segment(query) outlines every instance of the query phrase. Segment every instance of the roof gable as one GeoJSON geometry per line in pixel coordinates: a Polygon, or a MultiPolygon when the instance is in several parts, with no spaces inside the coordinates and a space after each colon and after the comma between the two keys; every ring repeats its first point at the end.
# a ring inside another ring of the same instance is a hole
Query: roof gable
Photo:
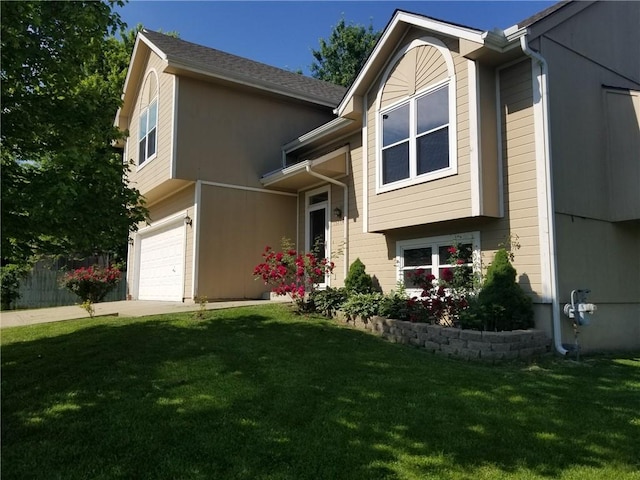
{"type": "Polygon", "coordinates": [[[170,69],[191,71],[213,77],[218,78],[310,102],[331,107],[335,107],[340,101],[347,90],[343,87],[224,52],[152,31],[142,30],[139,38],[166,61],[170,69]]]}

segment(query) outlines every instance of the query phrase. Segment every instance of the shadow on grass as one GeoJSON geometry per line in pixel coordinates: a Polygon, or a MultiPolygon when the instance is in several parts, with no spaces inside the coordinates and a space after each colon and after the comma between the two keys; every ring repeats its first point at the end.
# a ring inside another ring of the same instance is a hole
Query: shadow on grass
{"type": "Polygon", "coordinates": [[[601,479],[604,474],[629,475],[638,468],[640,366],[638,360],[599,359],[579,365],[551,361],[535,366],[517,365],[493,367],[443,359],[317,319],[295,318],[279,306],[211,312],[199,323],[187,315],[136,320],[98,321],[79,329],[27,341],[6,343],[2,349],[2,478],[107,478],[262,479],[493,478],[499,476],[555,478],[575,469],[585,469],[601,479]]]}

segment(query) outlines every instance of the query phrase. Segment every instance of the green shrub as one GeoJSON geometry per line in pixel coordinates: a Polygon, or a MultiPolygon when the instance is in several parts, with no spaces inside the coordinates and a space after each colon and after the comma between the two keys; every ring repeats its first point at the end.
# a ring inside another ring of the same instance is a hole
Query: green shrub
{"type": "Polygon", "coordinates": [[[365,320],[380,314],[381,307],[384,297],[381,293],[377,292],[371,293],[357,293],[350,295],[342,308],[345,313],[352,318],[359,317],[365,320]]]}
{"type": "Polygon", "coordinates": [[[470,314],[478,316],[474,321],[481,321],[485,329],[498,331],[530,328],[534,326],[532,301],[524,292],[516,281],[516,271],[510,261],[508,252],[503,248],[497,251],[493,261],[487,271],[485,281],[478,295],[478,303],[470,314]]]}
{"type": "Polygon", "coordinates": [[[26,276],[28,271],[28,267],[16,264],[8,264],[1,267],[0,272],[0,302],[2,310],[8,310],[16,300],[20,298],[19,288],[20,286],[20,280],[26,276]]]}
{"type": "Polygon", "coordinates": [[[334,288],[328,287],[324,290],[316,290],[310,294],[310,300],[313,304],[316,312],[328,317],[333,317],[337,310],[341,308],[347,299],[348,295],[346,288],[343,287],[339,288],[334,288]]]}
{"type": "Polygon", "coordinates": [[[359,293],[369,293],[373,292],[373,284],[372,277],[365,272],[365,266],[358,257],[351,265],[347,276],[345,279],[345,287],[350,294],[359,293]]]}

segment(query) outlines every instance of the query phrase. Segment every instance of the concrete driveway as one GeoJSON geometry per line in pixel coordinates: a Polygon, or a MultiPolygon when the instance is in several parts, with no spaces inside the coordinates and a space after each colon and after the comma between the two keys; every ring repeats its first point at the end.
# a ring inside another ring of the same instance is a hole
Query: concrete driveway
{"type": "MultiPolygon", "coordinates": [[[[200,306],[192,301],[183,302],[145,301],[134,300],[130,301],[105,302],[95,304],[95,316],[114,315],[125,317],[138,317],[150,315],[188,312],[199,310],[200,306]]],[[[78,305],[67,306],[26,310],[7,311],[0,313],[0,324],[2,328],[85,318],[90,316],[78,305]]],[[[237,301],[211,302],[206,304],[207,310],[267,304],[275,300],[239,300],[237,301]]]]}

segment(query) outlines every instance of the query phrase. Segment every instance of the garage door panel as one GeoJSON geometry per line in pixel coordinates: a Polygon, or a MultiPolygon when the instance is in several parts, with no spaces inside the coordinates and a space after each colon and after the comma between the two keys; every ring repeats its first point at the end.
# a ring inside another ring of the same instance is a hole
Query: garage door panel
{"type": "Polygon", "coordinates": [[[139,275],[138,298],[142,300],[160,300],[181,301],[183,297],[184,251],[184,227],[181,223],[156,232],[141,236],[140,247],[140,262],[139,275]]]}

